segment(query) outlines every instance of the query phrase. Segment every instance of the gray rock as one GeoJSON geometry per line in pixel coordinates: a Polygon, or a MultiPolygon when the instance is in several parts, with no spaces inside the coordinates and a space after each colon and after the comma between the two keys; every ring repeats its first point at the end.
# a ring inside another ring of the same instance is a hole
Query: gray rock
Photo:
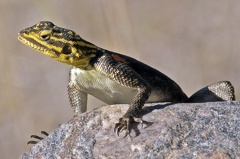
{"type": "Polygon", "coordinates": [[[62,124],[45,139],[34,146],[27,152],[26,152],[19,158],[39,158],[44,159],[55,158],[104,159],[138,158],[143,159],[147,158],[152,159],[190,159],[217,158],[232,159],[239,158],[240,154],[240,102],[214,102],[216,103],[172,104],[148,104],[144,109],[141,115],[144,124],[134,124],[134,129],[131,133],[131,137],[122,138],[117,136],[113,131],[115,124],[122,115],[126,112],[128,105],[116,105],[106,106],[81,115],[72,119],[66,123],[62,124]]]}

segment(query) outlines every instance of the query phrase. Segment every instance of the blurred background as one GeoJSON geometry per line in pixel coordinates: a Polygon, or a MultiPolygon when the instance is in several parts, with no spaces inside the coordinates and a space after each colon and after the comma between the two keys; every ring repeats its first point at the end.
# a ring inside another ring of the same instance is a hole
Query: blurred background
{"type": "MultiPolygon", "coordinates": [[[[42,20],[48,20],[59,26],[71,29],[80,34],[81,37],[103,48],[134,57],[161,71],[177,82],[189,96],[206,85],[222,80],[229,80],[234,84],[237,100],[240,96],[240,69],[239,65],[240,57],[240,1],[228,0],[213,0],[209,1],[195,0],[170,0],[123,0],[119,1],[107,0],[73,0],[69,1],[51,0],[0,0],[0,28],[1,32],[0,41],[0,137],[0,150],[1,158],[17,158],[32,146],[26,144],[30,139],[30,134],[38,134],[42,129],[51,132],[60,124],[69,120],[73,114],[68,102],[67,92],[68,74],[70,67],[39,53],[24,45],[17,40],[17,35],[20,30],[33,25],[42,20]]],[[[89,106],[97,107],[105,104],[90,97],[89,106]]]]}

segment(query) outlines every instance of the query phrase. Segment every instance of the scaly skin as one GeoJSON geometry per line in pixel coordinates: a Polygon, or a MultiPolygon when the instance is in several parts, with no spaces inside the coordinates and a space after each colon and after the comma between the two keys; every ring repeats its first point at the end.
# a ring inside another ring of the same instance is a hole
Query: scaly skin
{"type": "Polygon", "coordinates": [[[21,42],[27,45],[37,51],[63,63],[73,66],[70,72],[70,78],[68,86],[68,91],[70,102],[75,114],[78,115],[86,111],[87,105],[87,95],[90,94],[108,104],[114,104],[127,103],[131,105],[128,110],[115,126],[115,130],[118,136],[122,129],[126,131],[125,136],[130,133],[130,125],[134,117],[137,117],[144,104],[148,102],[206,102],[230,100],[230,101],[235,99],[234,90],[230,82],[226,81],[218,82],[204,88],[194,94],[189,99],[186,95],[176,83],[168,77],[155,69],[139,61],[130,57],[103,49],[83,39],[73,31],[58,27],[51,22],[46,21],[42,21],[31,27],[24,29],[19,33],[18,38],[21,42]]]}

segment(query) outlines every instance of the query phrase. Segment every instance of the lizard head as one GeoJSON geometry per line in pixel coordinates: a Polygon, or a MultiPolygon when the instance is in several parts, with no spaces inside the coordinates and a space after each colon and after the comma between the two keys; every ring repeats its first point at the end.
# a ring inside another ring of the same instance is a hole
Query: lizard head
{"type": "Polygon", "coordinates": [[[98,47],[84,40],[77,34],[73,31],[67,29],[61,28],[48,21],[41,21],[33,26],[20,31],[18,35],[18,39],[23,43],[37,51],[63,63],[71,65],[82,69],[86,69],[90,67],[89,62],[92,58],[96,56],[98,47]]]}

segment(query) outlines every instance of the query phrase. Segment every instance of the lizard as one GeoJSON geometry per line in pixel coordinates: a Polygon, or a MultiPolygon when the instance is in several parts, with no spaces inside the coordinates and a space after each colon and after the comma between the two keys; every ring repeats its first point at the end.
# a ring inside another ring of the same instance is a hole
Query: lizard
{"type": "Polygon", "coordinates": [[[68,94],[71,106],[74,112],[74,117],[79,115],[87,110],[87,98],[89,94],[99,99],[107,104],[128,104],[130,105],[126,113],[119,119],[118,123],[115,124],[114,131],[118,136],[123,131],[125,131],[124,137],[130,135],[131,125],[134,122],[145,103],[167,102],[171,102],[175,103],[180,102],[203,102],[226,101],[230,101],[235,100],[234,89],[232,85],[229,81],[220,81],[207,86],[198,91],[189,97],[183,92],[179,85],[167,76],[159,71],[144,63],[131,57],[101,48],[85,40],[74,31],[56,26],[51,21],[41,21],[36,24],[23,30],[18,33],[18,39],[23,43],[37,51],[65,64],[73,66],[69,73],[68,94]]]}

